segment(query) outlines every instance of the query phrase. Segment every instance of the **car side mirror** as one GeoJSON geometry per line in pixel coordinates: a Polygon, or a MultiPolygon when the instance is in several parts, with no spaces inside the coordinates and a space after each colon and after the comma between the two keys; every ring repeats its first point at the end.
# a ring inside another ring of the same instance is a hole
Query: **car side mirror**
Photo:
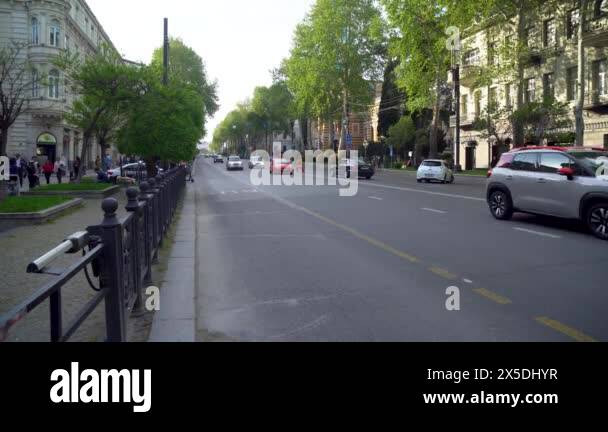
{"type": "Polygon", "coordinates": [[[575,173],[574,169],[573,169],[569,167],[562,167],[558,172],[560,175],[565,176],[570,180],[572,180],[574,177],[575,173]]]}

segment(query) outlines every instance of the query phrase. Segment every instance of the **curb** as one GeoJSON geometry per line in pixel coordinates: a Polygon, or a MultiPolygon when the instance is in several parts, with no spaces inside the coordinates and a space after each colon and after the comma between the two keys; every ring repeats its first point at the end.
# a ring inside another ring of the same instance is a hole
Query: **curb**
{"type": "Polygon", "coordinates": [[[35,191],[22,192],[21,195],[26,196],[71,196],[86,199],[91,199],[106,198],[111,196],[115,194],[120,191],[121,187],[119,186],[112,186],[102,190],[90,191],[75,191],[77,190],[71,191],[39,191],[33,190],[35,191]]]}

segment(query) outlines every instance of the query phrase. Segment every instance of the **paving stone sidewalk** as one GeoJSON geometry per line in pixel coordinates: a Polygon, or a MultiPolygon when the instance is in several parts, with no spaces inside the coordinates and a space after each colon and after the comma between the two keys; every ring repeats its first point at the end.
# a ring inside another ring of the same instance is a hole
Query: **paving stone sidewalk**
{"type": "MultiPolygon", "coordinates": [[[[84,206],[46,224],[20,227],[0,233],[0,314],[7,312],[41,287],[53,276],[35,275],[27,275],[26,268],[29,263],[61,243],[66,237],[75,232],[84,230],[90,225],[99,224],[102,220],[101,199],[87,199],[84,206]]],[[[50,335],[48,300],[14,327],[9,334],[9,341],[49,341],[50,335]]],[[[86,304],[95,294],[88,284],[82,271],[62,289],[62,299],[65,311],[63,318],[65,327],[70,323],[76,312],[86,304]]],[[[104,308],[102,303],[90,318],[86,320],[80,329],[73,337],[72,341],[103,341],[105,337],[105,329],[104,308]]],[[[119,200],[119,216],[125,215],[126,196],[123,189],[113,196],[119,200]]],[[[67,255],[57,260],[54,266],[63,267],[74,261],[74,256],[67,255]]]]}

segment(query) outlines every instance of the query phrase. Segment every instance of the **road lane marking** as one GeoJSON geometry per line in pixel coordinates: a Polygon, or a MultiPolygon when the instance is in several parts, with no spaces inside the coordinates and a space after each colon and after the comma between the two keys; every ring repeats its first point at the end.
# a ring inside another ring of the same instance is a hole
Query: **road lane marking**
{"type": "Polygon", "coordinates": [[[422,208],[423,211],[425,211],[440,214],[446,214],[447,212],[439,210],[428,208],[422,208]]]}
{"type": "Polygon", "coordinates": [[[438,267],[430,267],[428,270],[436,275],[437,275],[443,278],[451,281],[459,279],[458,276],[452,273],[445,269],[438,267]]]}
{"type": "Polygon", "coordinates": [[[381,198],[373,196],[369,196],[368,198],[373,200],[382,201],[383,201],[383,198],[381,198]]]}
{"type": "Polygon", "coordinates": [[[527,229],[517,227],[513,229],[520,232],[522,232],[527,233],[539,236],[556,239],[562,239],[562,237],[560,236],[538,231],[527,229]]]}
{"type": "Polygon", "coordinates": [[[365,186],[396,190],[408,192],[412,192],[425,194],[439,196],[468,200],[475,201],[486,202],[486,199],[463,195],[435,192],[418,189],[402,187],[392,186],[382,184],[374,183],[370,183],[360,182],[359,184],[360,186],[364,185],[365,186]]]}
{"type": "Polygon", "coordinates": [[[464,282],[468,284],[473,284],[473,281],[468,279],[463,279],[464,282]]]}
{"type": "Polygon", "coordinates": [[[567,336],[579,342],[597,342],[599,341],[577,330],[559,322],[551,319],[547,317],[540,317],[535,319],[539,323],[550,328],[567,336]]]}
{"type": "Polygon", "coordinates": [[[512,301],[509,299],[493,292],[484,288],[474,289],[473,291],[478,294],[501,305],[505,305],[512,304],[512,301]]]}

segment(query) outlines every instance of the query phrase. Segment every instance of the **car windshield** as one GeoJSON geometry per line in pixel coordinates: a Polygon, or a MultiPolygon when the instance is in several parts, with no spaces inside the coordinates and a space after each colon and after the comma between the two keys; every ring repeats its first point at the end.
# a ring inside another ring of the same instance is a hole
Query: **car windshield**
{"type": "Polygon", "coordinates": [[[571,155],[575,157],[580,163],[594,171],[598,171],[600,167],[604,167],[608,171],[608,152],[594,151],[596,152],[572,152],[571,155]]]}
{"type": "Polygon", "coordinates": [[[230,157],[229,161],[230,160],[232,162],[236,162],[240,161],[240,158],[238,157],[230,157]]]}
{"type": "Polygon", "coordinates": [[[439,167],[443,164],[441,162],[437,161],[424,161],[422,165],[426,167],[439,167]]]}
{"type": "Polygon", "coordinates": [[[363,164],[364,165],[368,163],[362,158],[359,158],[358,160],[359,164],[363,164]]]}

